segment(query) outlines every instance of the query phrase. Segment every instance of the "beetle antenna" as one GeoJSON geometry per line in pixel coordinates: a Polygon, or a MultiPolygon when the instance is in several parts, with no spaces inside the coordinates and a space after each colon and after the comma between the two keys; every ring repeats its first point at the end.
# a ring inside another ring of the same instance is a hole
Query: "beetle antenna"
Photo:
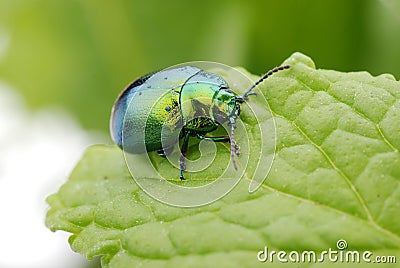
{"type": "Polygon", "coordinates": [[[256,93],[252,91],[255,87],[273,74],[279,71],[280,71],[291,68],[290,67],[290,65],[284,65],[273,68],[266,73],[257,81],[242,95],[243,100],[247,100],[249,95],[256,95],[256,93]]]}

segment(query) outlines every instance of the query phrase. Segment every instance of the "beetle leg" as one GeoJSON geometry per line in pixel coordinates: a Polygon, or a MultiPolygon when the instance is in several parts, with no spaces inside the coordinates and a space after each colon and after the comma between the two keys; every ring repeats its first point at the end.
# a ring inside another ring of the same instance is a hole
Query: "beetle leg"
{"type": "Polygon", "coordinates": [[[239,147],[236,143],[234,137],[234,129],[236,128],[235,121],[236,117],[231,117],[229,122],[228,125],[230,125],[231,129],[230,134],[230,154],[233,166],[235,170],[238,170],[237,165],[235,158],[235,155],[239,156],[239,147]]]}
{"type": "Polygon", "coordinates": [[[202,139],[210,140],[216,142],[230,142],[230,137],[227,135],[223,135],[223,136],[207,137],[203,137],[202,139]]]}
{"type": "Polygon", "coordinates": [[[234,151],[237,156],[241,155],[240,154],[240,146],[235,143],[234,146],[234,151]]]}
{"type": "MultiPolygon", "coordinates": [[[[204,137],[198,138],[203,139],[210,140],[216,142],[231,142],[231,140],[229,136],[228,135],[224,135],[222,136],[208,137],[204,137]]],[[[238,155],[240,155],[240,146],[235,143],[231,146],[233,146],[235,154],[238,155]]]]}
{"type": "Polygon", "coordinates": [[[157,153],[158,155],[164,158],[166,158],[167,155],[164,150],[160,149],[162,150],[158,150],[157,153]]]}
{"type": "MultiPolygon", "coordinates": [[[[222,135],[224,136],[207,137],[203,137],[199,139],[203,139],[210,140],[216,142],[230,142],[230,137],[227,135],[222,135]]],[[[236,155],[239,155],[240,153],[240,147],[235,142],[234,147],[235,151],[234,149],[236,155]]]]}
{"type": "MultiPolygon", "coordinates": [[[[229,135],[222,135],[224,136],[207,137],[203,137],[200,139],[212,140],[210,141],[219,142],[229,142],[231,143],[231,139],[230,139],[229,135]]],[[[234,141],[233,144],[231,144],[231,146],[235,154],[238,156],[240,155],[240,149],[239,145],[237,145],[234,141]]]]}
{"type": "Polygon", "coordinates": [[[188,153],[188,146],[190,134],[189,130],[187,133],[186,131],[184,138],[181,148],[180,165],[180,178],[181,180],[185,180],[184,176],[183,175],[183,171],[186,170],[186,165],[185,163],[186,157],[188,153]]]}
{"type": "Polygon", "coordinates": [[[167,155],[171,154],[174,148],[174,146],[170,146],[172,147],[168,147],[157,151],[157,154],[162,157],[166,158],[167,155]]]}

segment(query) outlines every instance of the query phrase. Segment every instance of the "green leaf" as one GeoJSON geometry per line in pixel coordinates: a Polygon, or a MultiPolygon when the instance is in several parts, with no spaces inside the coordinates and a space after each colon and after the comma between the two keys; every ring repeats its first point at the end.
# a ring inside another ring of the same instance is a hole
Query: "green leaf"
{"type": "MultiPolygon", "coordinates": [[[[272,110],[277,132],[276,156],[269,175],[260,189],[251,194],[247,191],[253,169],[251,160],[245,176],[231,193],[220,200],[209,205],[197,208],[178,208],[163,204],[146,195],[135,183],[127,169],[122,151],[114,146],[97,145],[89,148],[66,182],[57,193],[48,197],[49,209],[45,223],[52,231],[63,230],[72,233],[69,241],[73,250],[90,259],[101,254],[103,267],[253,267],[257,265],[272,267],[282,267],[276,258],[273,263],[259,263],[256,254],[266,246],[271,250],[297,251],[312,250],[319,252],[330,249],[337,250],[336,243],[340,238],[348,242],[348,250],[371,251],[373,258],[379,255],[400,257],[400,83],[390,75],[372,76],[366,72],[344,73],[328,70],[316,70],[311,59],[299,53],[295,53],[285,62],[293,67],[289,70],[279,73],[266,80],[260,87],[272,110]]],[[[164,159],[152,157],[159,169],[177,175],[177,170],[167,165],[164,159]]],[[[211,179],[214,173],[212,169],[184,183],[188,185],[196,185],[201,177],[211,179]]],[[[251,133],[255,125],[244,111],[242,115],[251,133]]],[[[315,267],[314,263],[294,263],[295,267],[315,267]]],[[[396,267],[396,264],[375,263],[380,267],[396,267]]],[[[336,265],[327,259],[322,267],[331,267],[336,265]]],[[[266,118],[259,124],[267,126],[273,118],[266,118]]],[[[251,150],[257,150],[257,138],[251,144],[251,150]]],[[[229,154],[222,152],[221,160],[229,160],[229,154]]],[[[358,266],[352,262],[345,267],[358,266]]],[[[229,74],[222,74],[229,79],[229,74]]]]}

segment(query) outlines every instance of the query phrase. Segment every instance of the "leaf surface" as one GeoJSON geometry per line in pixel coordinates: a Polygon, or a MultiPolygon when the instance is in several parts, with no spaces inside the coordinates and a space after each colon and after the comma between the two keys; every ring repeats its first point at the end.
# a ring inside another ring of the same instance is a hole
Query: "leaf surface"
{"type": "MultiPolygon", "coordinates": [[[[339,239],[345,239],[348,245],[347,250],[372,251],[372,260],[379,255],[400,257],[400,83],[390,75],[372,76],[365,72],[345,73],[329,70],[317,70],[311,59],[298,52],[284,62],[293,67],[269,78],[259,86],[272,109],[272,116],[255,123],[244,111],[241,117],[245,123],[252,139],[250,151],[259,150],[257,125],[269,129],[276,124],[276,155],[270,172],[259,190],[251,194],[247,190],[257,160],[251,155],[246,174],[232,192],[217,202],[198,208],[176,208],[161,203],[146,195],[135,183],[127,169],[122,151],[114,146],[97,145],[89,148],[66,182],[57,193],[48,197],[49,209],[45,223],[52,231],[63,230],[72,233],[69,241],[73,250],[90,259],[101,254],[103,267],[249,267],[268,265],[257,260],[257,252],[264,249],[302,252],[308,250],[319,252],[330,249],[337,250],[336,243],[339,239]]],[[[212,179],[216,171],[229,161],[229,152],[225,150],[218,154],[219,159],[211,168],[197,174],[183,184],[194,187],[203,179],[212,179]]],[[[166,174],[177,177],[177,170],[162,159],[153,155],[154,164],[166,174]]],[[[359,266],[353,263],[335,263],[325,260],[321,267],[342,265],[348,267],[359,266]]],[[[308,263],[291,263],[297,267],[313,267],[322,264],[308,263]]],[[[266,153],[273,155],[274,147],[266,143],[266,153]]],[[[380,267],[397,267],[396,264],[374,263],[380,267]]],[[[281,267],[282,263],[275,260],[268,267],[281,267]]],[[[220,73],[229,81],[235,80],[229,73],[220,73]]],[[[252,78],[257,78],[240,69],[252,78]]]]}

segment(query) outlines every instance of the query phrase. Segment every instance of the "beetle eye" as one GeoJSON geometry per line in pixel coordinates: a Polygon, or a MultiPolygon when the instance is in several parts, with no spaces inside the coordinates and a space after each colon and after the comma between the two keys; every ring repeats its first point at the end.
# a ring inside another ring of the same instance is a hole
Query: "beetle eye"
{"type": "Polygon", "coordinates": [[[166,106],[165,109],[168,113],[169,112],[171,111],[171,107],[170,106],[166,106]]]}

